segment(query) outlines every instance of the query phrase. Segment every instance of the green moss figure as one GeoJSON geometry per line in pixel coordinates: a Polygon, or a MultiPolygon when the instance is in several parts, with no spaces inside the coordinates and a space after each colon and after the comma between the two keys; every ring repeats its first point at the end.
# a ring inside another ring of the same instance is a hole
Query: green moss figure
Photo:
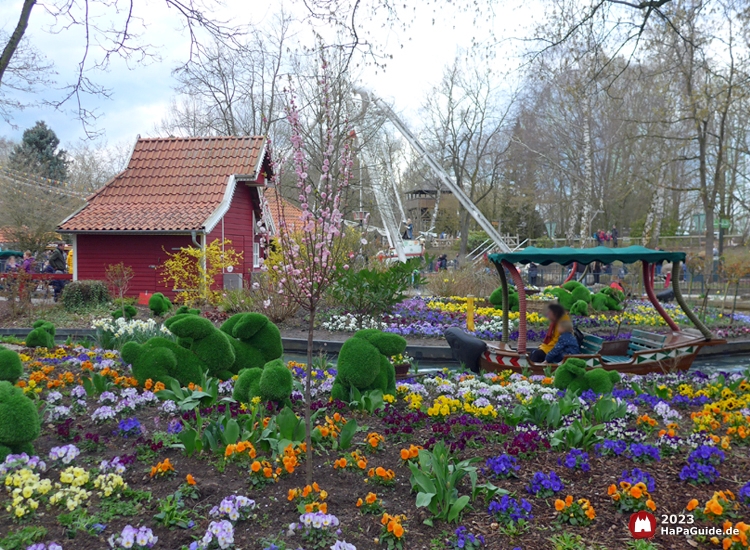
{"type": "Polygon", "coordinates": [[[163,295],[165,294],[158,292],[152,295],[149,299],[148,306],[149,308],[155,316],[162,316],[166,313],[172,308],[172,304],[170,300],[163,295]]]}
{"type": "Polygon", "coordinates": [[[613,289],[603,289],[592,296],[592,306],[597,311],[619,311],[623,309],[623,307],[619,300],[615,297],[618,293],[623,294],[613,289]],[[611,290],[616,294],[611,294],[604,291],[611,290]]]}
{"type": "Polygon", "coordinates": [[[185,347],[183,342],[190,341],[189,345],[186,349],[195,354],[203,364],[208,375],[226,380],[236,374],[234,367],[236,357],[234,349],[229,337],[214,326],[208,319],[191,314],[180,314],[167,319],[164,324],[180,341],[181,347],[185,347]]]}
{"type": "Polygon", "coordinates": [[[175,379],[183,386],[187,386],[190,382],[199,383],[206,367],[193,352],[168,339],[158,337],[150,339],[143,344],[128,342],[122,348],[121,355],[124,361],[132,366],[132,374],[141,385],[149,379],[167,384],[171,378],[175,379]]]}
{"type": "Polygon", "coordinates": [[[25,340],[26,346],[33,348],[41,347],[48,348],[52,348],[55,346],[54,337],[56,332],[53,324],[47,321],[39,320],[33,324],[33,329],[27,336],[25,340]]]}
{"type": "Polygon", "coordinates": [[[39,435],[41,423],[35,403],[25,396],[22,389],[14,386],[9,381],[1,381],[0,386],[0,463],[10,454],[26,452],[30,455],[34,453],[32,445],[39,435]]]}
{"type": "Polygon", "coordinates": [[[572,302],[583,301],[587,303],[591,303],[591,293],[589,289],[581,283],[577,281],[570,281],[562,285],[562,288],[570,293],[572,298],[572,302]]]}
{"type": "Polygon", "coordinates": [[[578,300],[571,306],[570,310],[570,314],[581,316],[588,316],[589,310],[589,306],[586,302],[582,300],[578,300]]]}
{"type": "Polygon", "coordinates": [[[23,372],[23,366],[19,355],[15,351],[8,349],[3,346],[0,346],[0,381],[6,381],[15,384],[21,376],[23,372]]]}
{"type": "Polygon", "coordinates": [[[290,370],[286,367],[281,359],[277,359],[266,364],[263,369],[262,375],[259,382],[259,396],[264,400],[269,401],[273,401],[280,404],[289,402],[293,384],[293,379],[290,370]]]}
{"type": "Polygon", "coordinates": [[[553,295],[557,298],[559,304],[568,312],[575,302],[573,298],[572,294],[563,288],[557,287],[550,290],[549,293],[553,295]]]}
{"type": "Polygon", "coordinates": [[[624,292],[615,288],[610,287],[606,287],[599,291],[615,299],[619,304],[625,300],[625,296],[624,292]]]}
{"type": "Polygon", "coordinates": [[[182,305],[175,311],[175,315],[184,314],[200,315],[201,314],[201,310],[199,309],[191,308],[185,305],[182,305]]]}
{"type": "Polygon", "coordinates": [[[235,361],[232,371],[236,373],[244,369],[255,368],[262,368],[268,363],[276,359],[280,359],[283,354],[283,347],[280,332],[277,326],[264,315],[257,313],[241,313],[232,316],[220,326],[220,330],[228,336],[235,353],[235,361]]]}
{"type": "MultiPolygon", "coordinates": [[[[515,287],[509,286],[508,289],[508,297],[509,311],[518,312],[519,310],[519,297],[515,287]]],[[[495,291],[493,291],[489,298],[490,303],[497,309],[502,310],[502,287],[498,287],[495,291]]]]}
{"type": "Polygon", "coordinates": [[[554,381],[554,386],[558,389],[566,390],[572,393],[580,394],[590,389],[599,394],[611,393],[616,383],[620,381],[620,375],[615,371],[610,371],[600,368],[587,370],[585,361],[577,358],[569,358],[555,370],[554,381]]]}
{"type": "Polygon", "coordinates": [[[373,329],[366,329],[357,332],[345,342],[339,355],[337,364],[338,372],[332,390],[332,398],[348,402],[352,386],[361,391],[380,389],[385,394],[395,395],[395,370],[388,357],[403,353],[406,348],[406,340],[400,336],[373,329]]]}
{"type": "Polygon", "coordinates": [[[598,368],[587,372],[585,377],[590,389],[599,394],[606,394],[611,393],[616,383],[620,382],[621,378],[619,374],[615,371],[598,368]]]}
{"type": "Polygon", "coordinates": [[[271,401],[280,405],[291,404],[290,397],[293,385],[292,374],[280,358],[268,363],[262,368],[256,368],[246,369],[241,372],[235,383],[233,394],[234,399],[243,403],[250,403],[254,397],[258,397],[263,401],[271,401]]]}
{"type": "Polygon", "coordinates": [[[259,387],[260,383],[260,379],[263,373],[263,369],[259,368],[254,368],[241,371],[234,385],[233,392],[233,398],[238,402],[247,404],[251,402],[252,397],[259,395],[260,391],[259,387]]]}
{"type": "Polygon", "coordinates": [[[124,317],[126,320],[130,320],[136,317],[137,313],[137,309],[131,305],[127,305],[123,308],[117,308],[112,314],[113,319],[117,319],[123,317],[123,309],[124,309],[124,317]]]}
{"type": "Polygon", "coordinates": [[[164,324],[178,338],[178,342],[159,337],[150,339],[142,345],[132,342],[127,343],[122,350],[122,358],[133,366],[133,376],[142,384],[148,379],[167,383],[170,378],[176,379],[183,386],[192,382],[196,383],[200,381],[203,373],[225,380],[234,375],[232,369],[235,359],[234,350],[227,336],[216,328],[209,320],[192,314],[180,314],[167,319],[164,324]]]}

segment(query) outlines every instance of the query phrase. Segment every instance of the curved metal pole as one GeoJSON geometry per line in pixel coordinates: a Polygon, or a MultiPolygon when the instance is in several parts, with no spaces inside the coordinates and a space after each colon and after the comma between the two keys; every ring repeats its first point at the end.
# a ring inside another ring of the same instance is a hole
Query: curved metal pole
{"type": "Polygon", "coordinates": [[[520,355],[524,355],[526,351],[527,325],[526,327],[526,294],[523,279],[514,265],[506,260],[502,260],[502,266],[508,270],[516,285],[519,298],[519,333],[517,350],[520,355]]]}
{"type": "Polygon", "coordinates": [[[680,283],[679,281],[681,277],[681,262],[678,261],[673,263],[672,286],[676,300],[685,314],[707,340],[713,339],[714,335],[689,307],[681,292],[680,283]]]}
{"type": "Polygon", "coordinates": [[[580,278],[577,278],[577,281],[582,283],[585,284],[585,279],[589,269],[590,265],[591,264],[587,264],[580,278]]]}
{"type": "Polygon", "coordinates": [[[509,295],[507,278],[505,274],[505,269],[501,266],[497,266],[501,281],[502,293],[502,310],[503,314],[502,319],[502,342],[506,343],[509,342],[509,295]]]}
{"type": "Polygon", "coordinates": [[[570,274],[567,277],[563,282],[562,284],[564,284],[570,281],[574,278],[577,271],[577,266],[578,266],[577,262],[573,262],[570,274]]]}
{"type": "Polygon", "coordinates": [[[644,284],[647,295],[653,306],[673,331],[678,332],[681,330],[680,329],[664,309],[661,304],[657,299],[654,292],[652,275],[653,276],[654,265],[650,264],[647,262],[643,261],[643,274],[644,284]]]}

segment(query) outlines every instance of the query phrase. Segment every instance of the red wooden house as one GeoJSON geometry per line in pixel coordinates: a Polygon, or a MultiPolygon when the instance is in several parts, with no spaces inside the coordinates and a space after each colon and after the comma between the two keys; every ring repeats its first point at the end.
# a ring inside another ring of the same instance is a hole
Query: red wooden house
{"type": "Polygon", "coordinates": [[[257,220],[262,220],[261,199],[270,167],[265,137],[206,137],[138,139],[126,169],[89,198],[86,205],[61,223],[58,232],[72,235],[73,242],[73,280],[104,279],[106,266],[122,262],[135,270],[128,294],[163,292],[172,296],[173,290],[163,283],[159,267],[171,252],[187,246],[202,246],[216,239],[230,239],[235,250],[244,252],[244,264],[235,270],[247,278],[252,271],[259,269],[263,253],[257,220]]]}

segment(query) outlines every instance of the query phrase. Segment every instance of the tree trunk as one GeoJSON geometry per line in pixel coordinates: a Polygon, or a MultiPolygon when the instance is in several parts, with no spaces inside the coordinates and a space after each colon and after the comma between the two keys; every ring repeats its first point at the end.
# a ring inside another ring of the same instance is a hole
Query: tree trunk
{"type": "Polygon", "coordinates": [[[308,338],[307,341],[307,358],[305,388],[305,421],[306,431],[305,435],[306,455],[306,484],[310,486],[313,482],[313,463],[311,434],[312,430],[311,421],[311,389],[313,344],[314,340],[314,327],[316,308],[311,308],[309,312],[308,338]]]}
{"type": "Polygon", "coordinates": [[[463,209],[461,213],[461,218],[460,229],[461,233],[460,246],[460,253],[461,257],[465,257],[467,253],[470,221],[470,214],[467,210],[463,209]]]}
{"type": "Polygon", "coordinates": [[[582,206],[580,236],[580,247],[584,248],[591,237],[592,230],[595,230],[591,227],[592,217],[592,202],[594,199],[594,178],[593,153],[590,126],[590,116],[588,113],[585,118],[583,131],[584,147],[584,191],[582,195],[582,206]]]}
{"type": "Polygon", "coordinates": [[[704,285],[706,296],[710,291],[712,281],[713,283],[714,271],[714,262],[713,257],[714,239],[713,230],[714,214],[712,206],[704,208],[706,224],[705,264],[704,267],[704,285]]]}
{"type": "Polygon", "coordinates": [[[36,3],[36,0],[24,0],[20,16],[16,27],[7,42],[0,57],[0,85],[5,72],[9,66],[14,55],[27,29],[32,9],[36,3]]]}

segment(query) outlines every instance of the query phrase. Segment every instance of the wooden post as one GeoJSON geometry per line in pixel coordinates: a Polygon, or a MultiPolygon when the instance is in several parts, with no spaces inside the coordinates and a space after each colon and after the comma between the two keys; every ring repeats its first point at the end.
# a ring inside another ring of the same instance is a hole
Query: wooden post
{"type": "Polygon", "coordinates": [[[467,300],[467,330],[473,333],[475,329],[474,316],[474,295],[468,295],[467,300]]]}

